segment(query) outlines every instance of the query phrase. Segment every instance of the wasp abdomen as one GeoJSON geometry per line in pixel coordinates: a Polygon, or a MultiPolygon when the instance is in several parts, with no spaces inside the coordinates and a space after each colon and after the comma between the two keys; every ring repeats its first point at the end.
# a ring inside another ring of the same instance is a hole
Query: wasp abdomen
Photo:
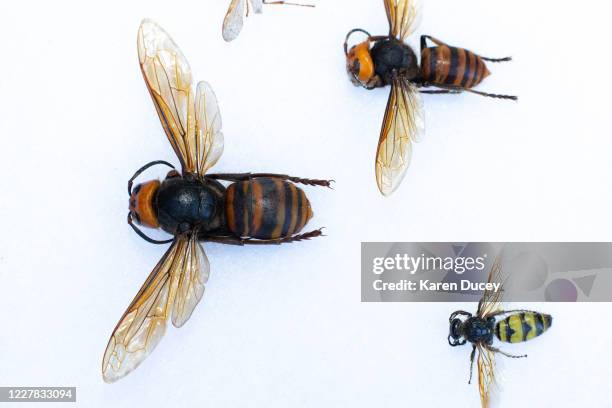
{"type": "Polygon", "coordinates": [[[464,49],[443,45],[441,46],[424,48],[421,57],[421,76],[423,81],[427,83],[453,86],[468,89],[477,85],[490,74],[483,59],[470,51],[464,49]]]}
{"type": "Polygon", "coordinates": [[[226,197],[226,215],[228,227],[238,237],[248,237],[265,240],[289,237],[299,232],[312,216],[311,206],[304,192],[292,183],[278,179],[270,178],[257,178],[232,184],[227,188],[226,197]]]}
{"type": "Polygon", "coordinates": [[[496,337],[503,342],[514,343],[523,342],[534,338],[540,335],[550,328],[552,321],[552,317],[546,314],[542,314],[535,312],[526,312],[513,314],[496,323],[495,331],[496,337]]]}

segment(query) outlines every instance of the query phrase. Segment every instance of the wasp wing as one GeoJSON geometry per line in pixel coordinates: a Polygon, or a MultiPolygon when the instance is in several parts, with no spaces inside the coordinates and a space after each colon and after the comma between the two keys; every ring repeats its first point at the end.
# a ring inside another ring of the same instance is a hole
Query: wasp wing
{"type": "Polygon", "coordinates": [[[479,390],[482,408],[488,408],[492,406],[492,392],[496,384],[495,381],[495,357],[493,352],[480,344],[478,344],[478,353],[477,364],[478,370],[479,390]]]}
{"type": "Polygon", "coordinates": [[[390,35],[402,41],[411,34],[412,34],[418,25],[418,20],[420,13],[420,6],[417,0],[385,0],[385,7],[389,24],[390,35]]]}
{"type": "Polygon", "coordinates": [[[501,258],[499,255],[490,269],[487,282],[490,283],[501,283],[497,291],[491,289],[485,290],[481,299],[478,304],[477,315],[482,318],[485,318],[489,315],[499,310],[503,292],[503,285],[501,273],[501,258]]]}
{"type": "Polygon", "coordinates": [[[195,169],[198,174],[203,175],[215,164],[223,153],[224,143],[223,135],[221,131],[222,121],[215,94],[210,85],[202,80],[197,87],[195,101],[195,146],[192,147],[195,162],[195,169]]]}
{"type": "Polygon", "coordinates": [[[140,66],[148,89],[152,97],[157,112],[165,132],[182,166],[183,172],[195,172],[195,165],[190,150],[193,146],[194,132],[193,113],[194,101],[192,91],[192,79],[190,67],[186,59],[178,47],[170,37],[161,27],[151,20],[143,20],[140,26],[137,43],[140,66]]]}
{"type": "Polygon", "coordinates": [[[243,26],[243,21],[245,13],[245,4],[247,0],[232,0],[229,7],[223,22],[222,33],[223,39],[227,42],[232,41],[237,38],[241,31],[243,26]]]}
{"type": "Polygon", "coordinates": [[[383,121],[376,157],[376,178],[379,189],[383,195],[387,196],[397,189],[403,178],[411,160],[412,148],[412,142],[419,140],[424,128],[421,100],[419,93],[414,86],[407,81],[397,78],[392,85],[383,121]]]}
{"type": "Polygon", "coordinates": [[[188,237],[177,237],[151,273],[119,321],[110,338],[103,357],[102,366],[103,379],[107,382],[114,382],[131,372],[152,352],[165,333],[167,320],[171,309],[175,326],[180,327],[189,317],[202,296],[209,271],[209,265],[203,250],[197,241],[197,232],[188,237]]]}

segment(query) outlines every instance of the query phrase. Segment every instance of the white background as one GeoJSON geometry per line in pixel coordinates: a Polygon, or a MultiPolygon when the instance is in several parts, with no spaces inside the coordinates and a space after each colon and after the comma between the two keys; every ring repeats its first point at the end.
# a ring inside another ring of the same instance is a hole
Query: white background
{"type": "MultiPolygon", "coordinates": [[[[421,26],[409,42],[416,47],[422,32],[489,57],[514,56],[513,63],[491,65],[492,75],[478,89],[521,96],[518,104],[472,96],[424,96],[428,136],[414,150],[414,161],[400,189],[389,200],[379,196],[374,179],[374,156],[388,89],[369,91],[351,86],[345,74],[342,44],[347,31],[357,26],[382,35],[387,29],[382,1],[321,0],[315,9],[266,5],[263,15],[250,16],[239,39],[228,45],[221,39],[221,23],[229,0],[120,1],[3,1],[0,5],[0,134],[1,198],[0,211],[0,386],[78,386],[78,407],[186,406],[229,407],[290,407],[479,406],[477,387],[467,385],[469,347],[451,349],[446,342],[448,314],[459,307],[475,309],[473,304],[360,304],[360,241],[612,241],[609,110],[611,54],[607,46],[609,8],[598,1],[517,1],[513,2],[426,0],[421,26]],[[194,78],[210,81],[216,92],[223,117],[226,149],[214,171],[265,171],[336,180],[335,190],[306,188],[316,214],[309,227],[326,226],[327,237],[283,247],[249,248],[206,245],[212,271],[205,297],[187,325],[179,331],[170,326],[165,338],[138,370],[112,386],[101,379],[100,363],[111,329],[165,249],[142,241],[125,223],[128,200],[125,181],[144,163],[159,158],[177,162],[161,128],[137,65],[136,31],[143,16],[157,20],[175,39],[191,63],[194,78]]],[[[501,406],[611,406],[608,383],[612,374],[608,304],[545,304],[532,306],[555,315],[554,327],[544,336],[524,345],[505,347],[530,358],[503,362],[501,406]]]]}

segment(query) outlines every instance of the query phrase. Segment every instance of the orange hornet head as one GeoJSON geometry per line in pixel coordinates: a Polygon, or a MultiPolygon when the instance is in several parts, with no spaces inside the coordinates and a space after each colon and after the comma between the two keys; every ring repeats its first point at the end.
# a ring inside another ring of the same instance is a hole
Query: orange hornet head
{"type": "Polygon", "coordinates": [[[375,75],[374,63],[370,53],[370,41],[367,40],[352,47],[346,55],[347,61],[347,71],[352,82],[358,86],[367,86],[370,81],[375,75]]]}
{"type": "Polygon", "coordinates": [[[347,34],[344,45],[344,50],[346,57],[346,68],[352,83],[357,86],[362,86],[371,89],[376,86],[378,82],[373,59],[370,52],[370,46],[372,42],[372,36],[365,30],[357,28],[352,30],[347,34]],[[364,33],[368,38],[363,42],[357,44],[348,49],[349,38],[356,32],[364,33]]]}
{"type": "Polygon", "coordinates": [[[155,198],[160,184],[160,180],[153,180],[135,186],[130,192],[129,208],[130,214],[136,221],[139,225],[141,225],[152,228],[158,228],[159,224],[154,204],[155,198]]]}

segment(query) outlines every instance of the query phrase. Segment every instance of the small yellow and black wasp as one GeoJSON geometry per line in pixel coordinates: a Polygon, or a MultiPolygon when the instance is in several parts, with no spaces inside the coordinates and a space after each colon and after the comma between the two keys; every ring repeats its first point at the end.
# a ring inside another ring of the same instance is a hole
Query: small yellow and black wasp
{"type": "Polygon", "coordinates": [[[222,36],[226,42],[230,42],[236,39],[242,30],[244,16],[248,16],[251,10],[256,14],[262,14],[264,4],[289,5],[309,7],[314,7],[314,5],[306,4],[301,4],[284,1],[249,0],[232,0],[226,14],[222,28],[222,36]]]}
{"type": "Polygon", "coordinates": [[[160,26],[147,19],[140,24],[137,42],[141,70],[164,130],[182,166],[181,174],[168,162],[154,161],[140,168],[128,182],[129,202],[128,224],[144,239],[155,244],[173,243],[153,270],[115,327],[103,356],[102,373],[105,381],[114,382],[135,369],[152,351],[164,335],[167,320],[171,314],[173,326],[181,327],[189,318],[203,295],[210,268],[208,260],[200,241],[239,245],[262,245],[295,242],[321,236],[321,230],[299,233],[313,215],[309,200],[297,184],[329,187],[330,181],[305,179],[279,174],[258,173],[228,174],[210,174],[206,172],[219,160],[223,150],[223,135],[221,131],[221,118],[215,95],[209,84],[200,81],[194,96],[189,64],[176,44],[160,26]],[[164,164],[172,168],[163,181],[153,180],[132,187],[133,180],[146,169],[156,164],[164,164]],[[161,229],[173,235],[172,239],[163,242],[149,238],[133,222],[143,226],[161,229]],[[233,183],[226,187],[220,181],[233,183]]]}
{"type": "MultiPolygon", "coordinates": [[[[470,371],[469,384],[471,381],[474,361],[478,350],[477,360],[479,387],[482,408],[490,407],[490,394],[495,381],[495,354],[498,353],[511,358],[524,358],[528,355],[512,355],[493,346],[494,337],[503,342],[512,343],[518,343],[528,341],[541,335],[551,327],[552,321],[552,316],[529,310],[500,310],[500,304],[503,288],[503,284],[496,290],[486,290],[478,305],[476,316],[468,312],[460,310],[452,313],[449,319],[450,326],[448,340],[449,344],[454,347],[464,345],[469,341],[473,347],[470,357],[470,371]],[[463,321],[459,316],[464,317],[463,321]]],[[[488,283],[501,283],[501,262],[499,257],[492,267],[488,279],[488,283]]]]}
{"type": "Polygon", "coordinates": [[[404,176],[411,159],[412,143],[418,141],[423,130],[422,103],[418,92],[436,94],[469,92],[493,98],[517,100],[515,96],[501,95],[486,93],[472,89],[490,74],[484,61],[494,62],[511,61],[510,57],[495,59],[483,57],[465,49],[450,46],[428,35],[421,36],[421,60],[419,65],[415,52],[404,41],[416,29],[418,14],[418,7],[415,0],[384,0],[389,27],[389,34],[385,36],[373,36],[363,29],[353,29],[347,34],[344,44],[347,71],[352,82],[367,89],[392,86],[386,109],[378,144],[375,167],[377,184],[382,194],[387,196],[396,190],[404,176]],[[361,33],[367,36],[366,40],[348,49],[349,38],[355,33],[361,33]],[[439,88],[436,90],[418,90],[429,87],[439,88]],[[428,48],[427,41],[436,45],[428,48]]]}

